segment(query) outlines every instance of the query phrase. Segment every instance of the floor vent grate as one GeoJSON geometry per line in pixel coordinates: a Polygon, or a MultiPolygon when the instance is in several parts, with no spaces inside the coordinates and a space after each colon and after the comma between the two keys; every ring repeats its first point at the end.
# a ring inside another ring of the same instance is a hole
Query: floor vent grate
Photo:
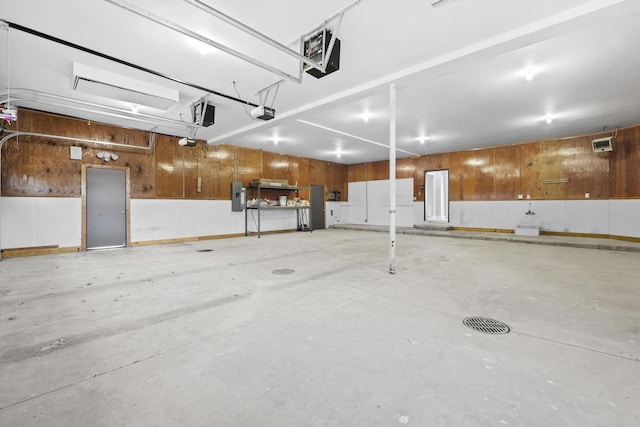
{"type": "Polygon", "coordinates": [[[295,273],[295,270],[291,269],[277,269],[272,271],[272,274],[279,275],[289,275],[295,273]]]}
{"type": "Polygon", "coordinates": [[[505,334],[510,332],[510,327],[502,322],[490,318],[482,317],[468,317],[463,320],[463,324],[468,327],[479,332],[489,334],[505,334]]]}

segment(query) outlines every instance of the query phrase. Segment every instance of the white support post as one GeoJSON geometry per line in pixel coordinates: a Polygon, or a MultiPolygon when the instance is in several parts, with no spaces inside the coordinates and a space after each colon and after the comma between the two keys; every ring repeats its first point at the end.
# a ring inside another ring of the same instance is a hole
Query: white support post
{"type": "Polygon", "coordinates": [[[395,274],[396,270],[396,116],[397,112],[396,103],[396,84],[390,84],[390,121],[389,156],[389,178],[390,192],[389,229],[390,261],[389,274],[395,274]]]}

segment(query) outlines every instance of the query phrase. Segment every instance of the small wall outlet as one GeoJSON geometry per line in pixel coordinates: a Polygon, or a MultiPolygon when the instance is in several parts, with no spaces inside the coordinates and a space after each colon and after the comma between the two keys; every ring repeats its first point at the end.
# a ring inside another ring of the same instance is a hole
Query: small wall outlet
{"type": "Polygon", "coordinates": [[[519,199],[523,199],[524,197],[524,195],[522,194],[518,194],[517,198],[519,199]]]}
{"type": "Polygon", "coordinates": [[[591,198],[590,197],[590,193],[586,192],[588,193],[585,193],[585,197],[584,195],[585,199],[591,198]]]}
{"type": "Polygon", "coordinates": [[[531,199],[531,197],[528,193],[526,197],[528,200],[531,199]]]}

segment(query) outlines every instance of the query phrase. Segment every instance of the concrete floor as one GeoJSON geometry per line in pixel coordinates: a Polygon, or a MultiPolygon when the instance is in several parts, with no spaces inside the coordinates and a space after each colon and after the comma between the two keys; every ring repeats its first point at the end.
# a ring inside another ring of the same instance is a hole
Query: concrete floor
{"type": "Polygon", "coordinates": [[[0,426],[9,426],[433,426],[640,426],[640,253],[399,234],[397,244],[397,275],[388,274],[388,235],[380,233],[345,230],[324,230],[311,233],[294,233],[81,253],[0,260],[0,426]],[[487,316],[507,323],[513,330],[501,336],[474,332],[461,323],[466,316],[487,316]],[[275,269],[294,269],[293,275],[272,274],[275,269]]]}

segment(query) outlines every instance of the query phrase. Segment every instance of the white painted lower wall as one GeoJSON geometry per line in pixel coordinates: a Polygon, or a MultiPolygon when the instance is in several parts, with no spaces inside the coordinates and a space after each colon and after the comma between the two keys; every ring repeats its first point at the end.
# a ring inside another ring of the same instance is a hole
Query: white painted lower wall
{"type": "MultiPolygon", "coordinates": [[[[185,200],[153,199],[132,199],[131,204],[131,242],[138,242],[222,235],[243,234],[245,230],[245,212],[232,212],[230,200],[185,200]]],[[[295,210],[261,210],[260,217],[260,228],[262,232],[280,230],[288,230],[297,229],[298,224],[295,210]]],[[[248,232],[257,232],[258,216],[257,210],[248,210],[247,223],[248,232]]]]}
{"type": "Polygon", "coordinates": [[[0,202],[0,245],[1,249],[12,248],[20,248],[55,245],[62,247],[79,247],[81,243],[81,229],[82,225],[81,210],[81,198],[14,197],[1,197],[0,202]]]}
{"type": "MultiPolygon", "coordinates": [[[[518,201],[459,201],[450,203],[450,224],[454,227],[500,229],[513,229],[517,226],[537,226],[543,231],[608,235],[640,238],[640,200],[635,199],[620,200],[518,201]]],[[[231,201],[209,200],[132,199],[130,204],[131,242],[139,242],[234,234],[243,234],[245,230],[245,212],[231,212],[231,201]]],[[[0,248],[4,249],[54,245],[61,247],[81,247],[81,198],[1,197],[0,202],[0,248]]],[[[356,191],[355,199],[351,200],[351,185],[349,190],[350,200],[343,202],[325,202],[325,220],[327,226],[340,223],[389,225],[389,204],[383,200],[384,180],[381,184],[366,186],[368,191],[376,191],[377,197],[369,197],[369,206],[365,208],[363,201],[357,197],[358,186],[353,187],[356,191]]],[[[297,229],[296,210],[261,211],[261,231],[297,229]]],[[[424,222],[424,203],[403,201],[397,205],[397,225],[408,227],[424,222]]],[[[249,211],[248,228],[250,232],[257,230],[257,211],[249,211]]]]}
{"type": "MultiPolygon", "coordinates": [[[[513,230],[518,226],[535,226],[544,231],[635,237],[640,237],[640,199],[618,199],[614,200],[551,200],[547,201],[525,200],[501,201],[461,201],[449,202],[449,222],[452,227],[513,230]]],[[[389,225],[389,180],[375,181],[349,183],[349,203],[343,203],[338,216],[327,221],[327,224],[337,223],[389,225]]],[[[398,180],[398,203],[397,226],[410,226],[424,222],[424,202],[409,202],[413,197],[413,179],[398,180]]]]}
{"type": "MultiPolygon", "coordinates": [[[[131,243],[139,242],[235,234],[243,234],[245,230],[245,212],[231,212],[231,201],[223,200],[179,200],[157,199],[131,199],[130,204],[130,219],[131,243]]],[[[61,247],[81,247],[82,205],[80,198],[12,197],[1,197],[0,202],[0,248],[4,249],[54,245],[61,247]]],[[[261,215],[261,231],[288,230],[297,228],[296,210],[262,210],[261,215]]],[[[257,211],[250,209],[247,223],[249,232],[257,231],[257,211]]]]}
{"type": "Polygon", "coordinates": [[[131,242],[139,242],[218,235],[244,233],[244,212],[231,212],[231,201],[211,200],[182,200],[160,199],[132,199],[130,206],[131,242]]]}
{"type": "Polygon", "coordinates": [[[325,204],[325,224],[327,228],[335,224],[348,223],[349,213],[349,206],[348,202],[336,202],[326,201],[325,204]]]}
{"type": "MultiPolygon", "coordinates": [[[[535,226],[544,231],[633,237],[640,238],[640,200],[633,199],[623,200],[579,200],[557,201],[468,201],[450,202],[450,222],[451,227],[513,230],[518,226],[535,226]],[[530,210],[533,214],[526,214],[530,210]]],[[[377,219],[366,223],[372,225],[388,225],[388,218],[384,221],[381,216],[388,213],[388,209],[369,206],[369,218],[377,219]]],[[[413,222],[408,225],[404,220],[402,226],[412,226],[424,222],[424,202],[413,202],[413,222]]],[[[350,222],[340,221],[338,217],[327,224],[340,223],[366,224],[348,212],[342,213],[341,218],[350,219],[350,222]]],[[[343,209],[348,211],[352,205],[345,204],[343,209]]],[[[358,213],[364,209],[358,207],[358,213]]]]}
{"type": "Polygon", "coordinates": [[[541,201],[520,200],[514,201],[466,201],[450,202],[450,224],[454,227],[512,229],[518,226],[535,226],[544,231],[591,234],[600,234],[616,236],[640,237],[640,199],[626,199],[624,200],[587,200],[541,201]]]}

